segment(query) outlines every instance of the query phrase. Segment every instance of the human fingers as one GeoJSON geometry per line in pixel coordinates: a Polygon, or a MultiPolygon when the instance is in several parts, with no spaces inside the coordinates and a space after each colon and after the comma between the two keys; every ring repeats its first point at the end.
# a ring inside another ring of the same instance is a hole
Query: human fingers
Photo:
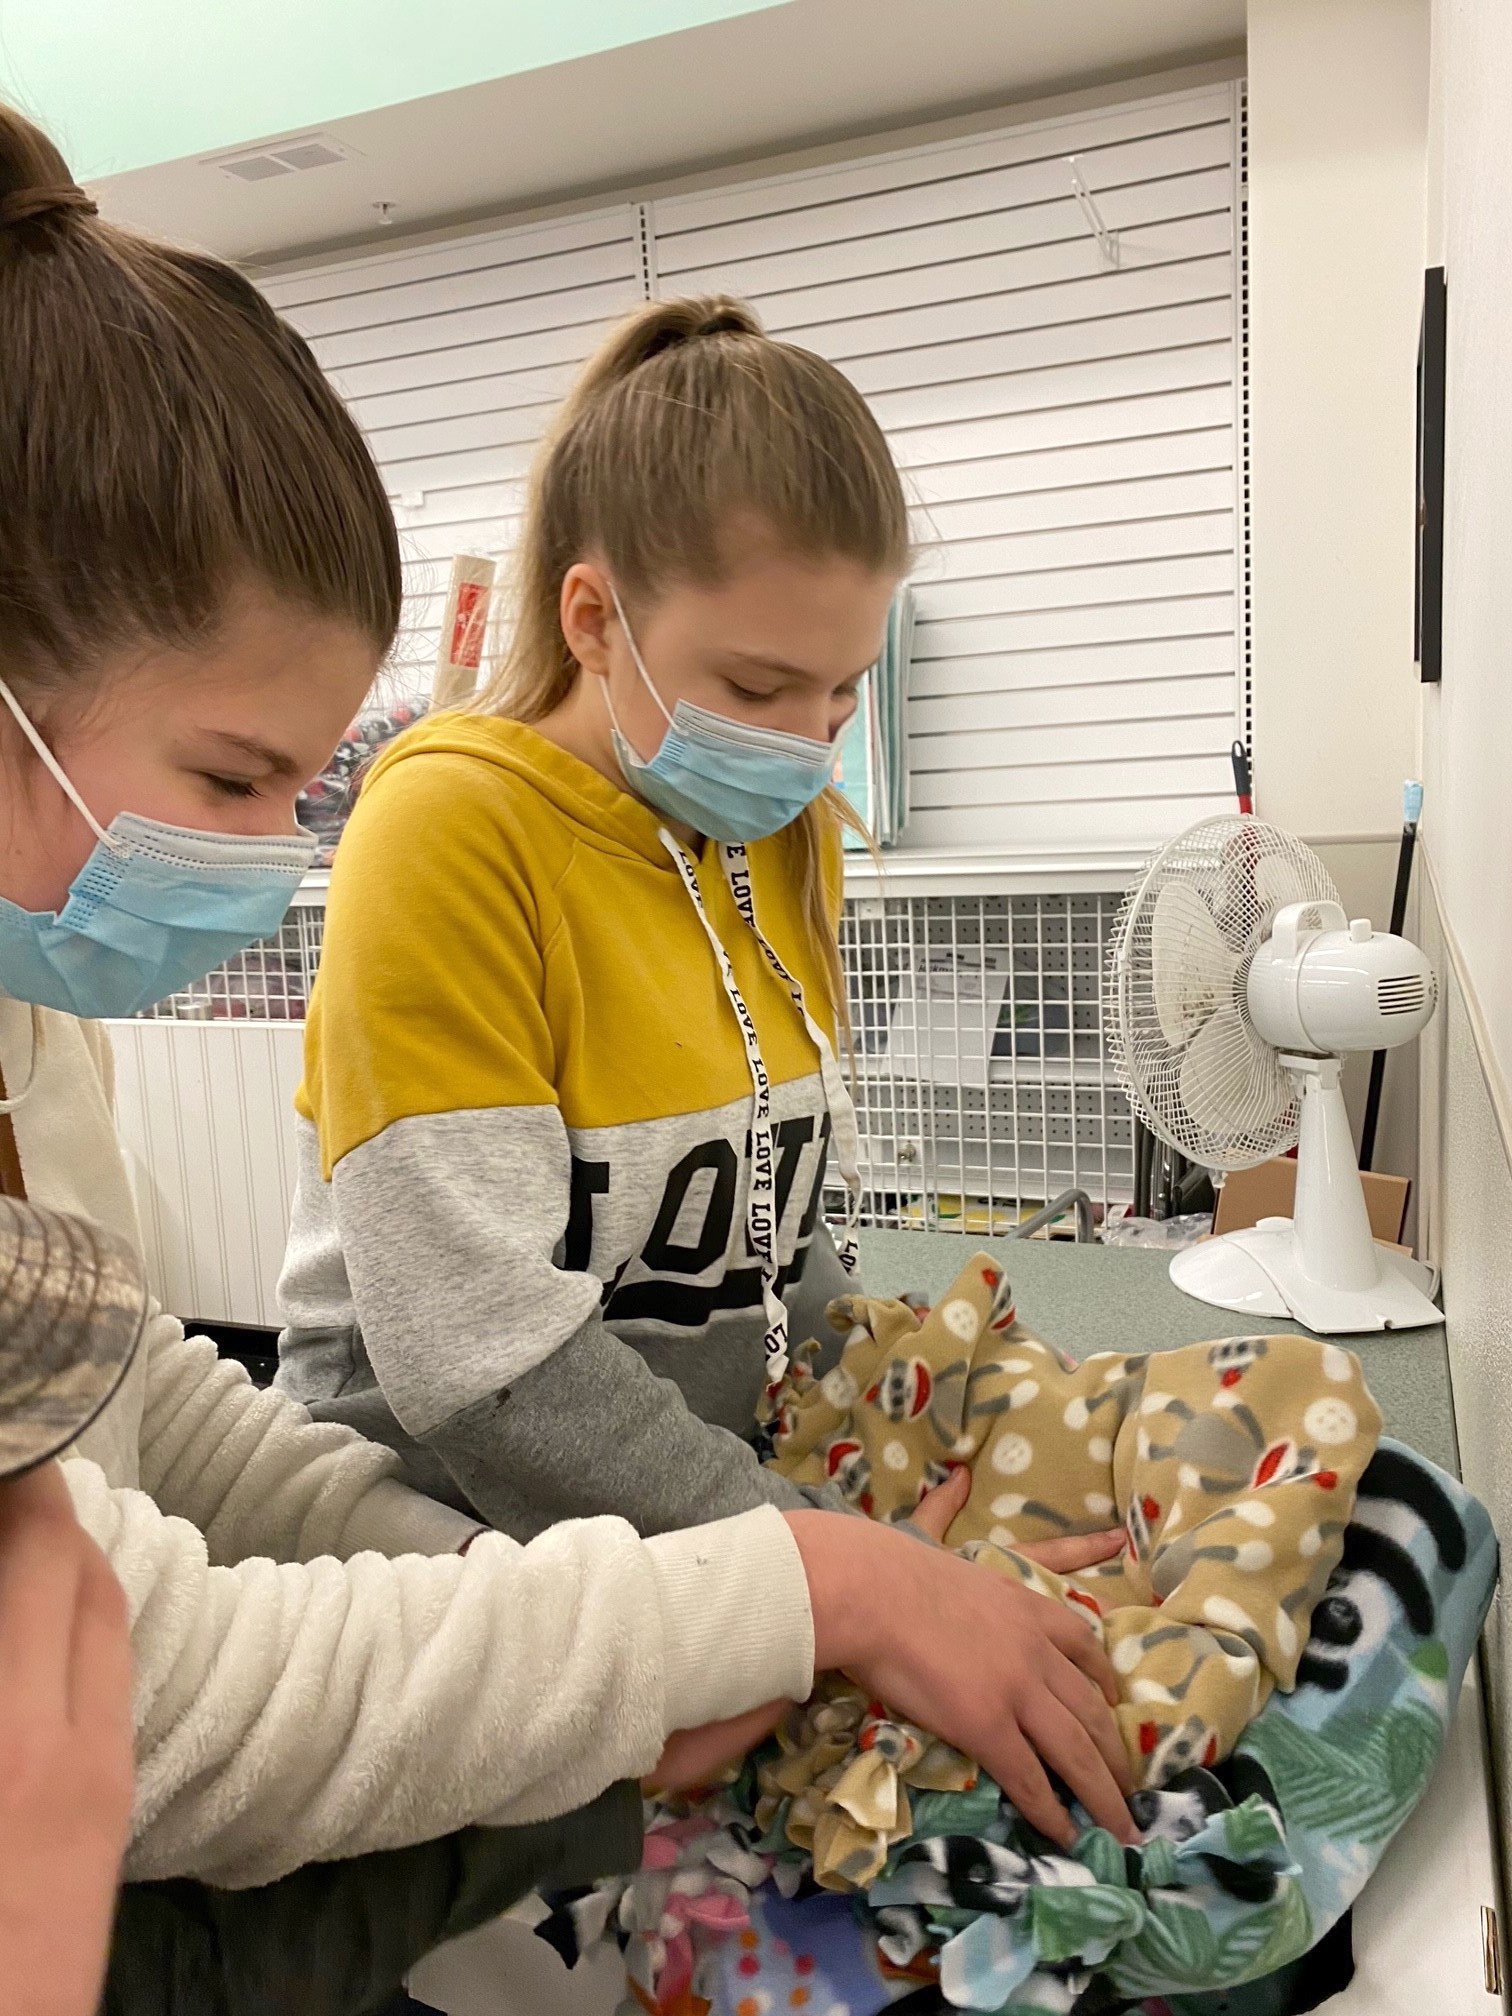
{"type": "Polygon", "coordinates": [[[55,1465],[0,1484],[0,1682],[7,1720],[30,1728],[61,1720],[66,1710],[74,1619],[83,1560],[82,1540],[67,1489],[55,1465]]]}
{"type": "Polygon", "coordinates": [[[1126,1845],[1133,1845],[1136,1836],[1126,1800],[1106,1759],[1080,1720],[1046,1686],[1037,1690],[1026,1703],[1020,1725],[1040,1757],[1076,1795],[1093,1821],[1126,1845]]]}
{"type": "Polygon", "coordinates": [[[93,1543],[87,1542],[78,1592],[70,1665],[71,1740],[77,1760],[88,1773],[90,1812],[100,1840],[118,1857],[126,1851],[135,1793],[131,1645],[125,1597],[107,1561],[93,1543]]]}
{"type": "Polygon", "coordinates": [[[1041,1761],[1011,1716],[1000,1717],[989,1742],[982,1744],[981,1762],[1019,1813],[1043,1835],[1067,1849],[1075,1845],[1078,1831],[1068,1811],[1056,1797],[1041,1761]]]}
{"type": "Polygon", "coordinates": [[[1061,1653],[1083,1672],[1103,1696],[1110,1707],[1118,1705],[1121,1697],[1117,1677],[1110,1658],[1088,1625],[1071,1609],[1043,1596],[1035,1599],[1047,1604],[1052,1614],[1041,1621],[1045,1633],[1061,1653]]]}
{"type": "Polygon", "coordinates": [[[927,1492],[911,1515],[908,1523],[935,1542],[943,1543],[949,1528],[966,1505],[972,1487],[972,1474],[968,1468],[962,1466],[953,1470],[945,1482],[927,1492]]]}
{"type": "Polygon", "coordinates": [[[1060,1659],[1047,1671],[1047,1679],[1053,1693],[1078,1720],[1102,1755],[1124,1796],[1131,1796],[1135,1788],[1132,1769],[1126,1747],[1114,1716],[1101,1694],[1082,1672],[1068,1661],[1060,1659]]]}
{"type": "Polygon", "coordinates": [[[104,1554],[86,1537],[76,1605],[70,1663],[69,1710],[74,1727],[81,1731],[100,1730],[108,1742],[123,1744],[128,1761],[132,1750],[132,1695],[133,1665],[129,1618],[124,1592],[104,1554]]]}
{"type": "Polygon", "coordinates": [[[1013,1551],[1053,1573],[1067,1575],[1098,1565],[1119,1555],[1127,1545],[1127,1536],[1122,1526],[1101,1532],[1015,1546],[1013,1551]]]}

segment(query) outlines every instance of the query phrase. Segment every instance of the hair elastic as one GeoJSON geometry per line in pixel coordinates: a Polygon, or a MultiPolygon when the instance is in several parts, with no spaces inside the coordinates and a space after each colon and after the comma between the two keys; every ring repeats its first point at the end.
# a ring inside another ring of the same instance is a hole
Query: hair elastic
{"type": "Polygon", "coordinates": [[[98,205],[81,187],[69,185],[18,190],[0,198],[0,232],[62,214],[98,215],[98,205]]]}

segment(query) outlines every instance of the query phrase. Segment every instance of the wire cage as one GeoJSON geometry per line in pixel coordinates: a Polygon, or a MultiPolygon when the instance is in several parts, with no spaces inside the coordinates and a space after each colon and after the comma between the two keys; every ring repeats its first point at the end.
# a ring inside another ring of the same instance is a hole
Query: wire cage
{"type": "Polygon", "coordinates": [[[855,1047],[855,1082],[862,1147],[863,1222],[878,1227],[1001,1233],[1070,1187],[1086,1190],[1103,1213],[1132,1194],[1132,1125],[1128,1105],[1111,1072],[1101,1012],[1101,975],[1120,898],[1108,895],[971,895],[858,899],[846,905],[841,937],[855,1047]]]}
{"type": "MultiPolygon", "coordinates": [[[[840,934],[854,1042],[854,1084],[862,1146],[864,1225],[1001,1233],[1069,1187],[1084,1189],[1102,1212],[1132,1195],[1132,1132],[1129,1108],[1113,1073],[1101,1015],[1102,972],[1121,897],[1109,894],[859,897],[846,903],[840,934]]],[[[324,890],[307,887],[275,936],[249,947],[202,981],[145,1012],[154,1021],[288,1023],[304,1020],[318,965],[324,924],[324,890]]]]}
{"type": "Polygon", "coordinates": [[[324,922],[324,900],[310,902],[306,890],[287,914],[277,934],[248,946],[200,981],[145,1010],[140,1019],[176,1022],[237,1021],[272,1022],[302,1022],[306,1017],[320,954],[324,922]]]}

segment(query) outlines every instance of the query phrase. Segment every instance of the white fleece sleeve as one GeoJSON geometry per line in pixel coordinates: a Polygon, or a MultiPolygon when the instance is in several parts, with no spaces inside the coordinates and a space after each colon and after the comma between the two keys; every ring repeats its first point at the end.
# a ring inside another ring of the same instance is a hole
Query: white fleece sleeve
{"type": "Polygon", "coordinates": [[[140,1445],[141,1484],[163,1511],[188,1519],[205,1536],[212,1565],[230,1565],[257,1554],[284,1561],[307,1561],[325,1553],[344,1560],[359,1552],[444,1554],[456,1552],[477,1530],[480,1522],[432,1501],[398,1481],[403,1465],[394,1453],[339,1425],[314,1423],[304,1408],[283,1392],[256,1389],[242,1366],[219,1358],[210,1340],[186,1337],[175,1318],[157,1315],[144,1342],[148,1365],[140,1445]]]}
{"type": "Polygon", "coordinates": [[[714,1527],[643,1542],[625,1522],[607,1519],[561,1525],[527,1547],[484,1533],[465,1555],[211,1565],[203,1536],[140,1492],[111,1488],[96,1464],[76,1458],[63,1465],[81,1521],[106,1552],[127,1594],[136,1664],[137,1802],[126,1874],[133,1881],[190,1875],[228,1889],[266,1883],[302,1864],[423,1841],[472,1822],[511,1824],[553,1817],[595,1799],[611,1783],[648,1772],[672,1729],[726,1716],[777,1697],[803,1698],[812,1684],[812,1627],[801,1557],[781,1514],[766,1508],[714,1527]]]}

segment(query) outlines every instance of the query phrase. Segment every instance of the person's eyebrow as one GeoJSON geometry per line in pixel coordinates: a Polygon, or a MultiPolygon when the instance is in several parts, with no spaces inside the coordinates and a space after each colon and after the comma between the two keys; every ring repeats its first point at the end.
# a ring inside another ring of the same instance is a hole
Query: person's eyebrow
{"type": "MultiPolygon", "coordinates": [[[[721,658],[726,662],[769,672],[809,684],[827,684],[823,677],[810,669],[791,664],[761,653],[732,649],[721,653],[721,658]]],[[[847,676],[852,679],[859,679],[872,668],[868,665],[847,676]]]]}
{"type": "Polygon", "coordinates": [[[203,731],[209,739],[255,762],[264,770],[278,777],[294,777],[302,774],[300,764],[287,753],[276,749],[253,738],[242,736],[225,730],[211,729],[203,731]]]}

